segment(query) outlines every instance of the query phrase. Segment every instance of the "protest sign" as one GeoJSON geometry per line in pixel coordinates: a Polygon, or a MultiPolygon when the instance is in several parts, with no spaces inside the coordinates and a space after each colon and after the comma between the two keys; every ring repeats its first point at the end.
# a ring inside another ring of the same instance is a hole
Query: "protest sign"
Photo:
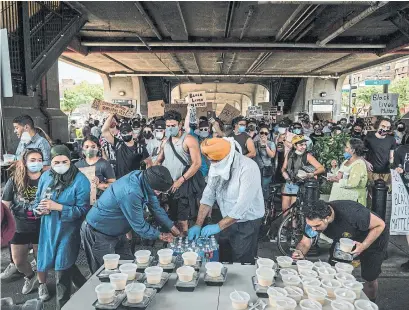
{"type": "Polygon", "coordinates": [[[171,110],[176,111],[180,113],[183,119],[187,114],[187,109],[188,105],[186,104],[172,104],[170,105],[165,105],[165,112],[169,111],[171,110]]]}
{"type": "Polygon", "coordinates": [[[91,108],[102,112],[106,112],[111,114],[115,114],[124,117],[128,118],[132,118],[134,115],[134,111],[130,109],[127,107],[103,101],[98,99],[94,99],[93,104],[92,102],[91,108]]]}
{"type": "Polygon", "coordinates": [[[263,111],[261,107],[259,106],[249,106],[247,112],[247,117],[251,118],[255,118],[260,119],[263,117],[263,111]]]}
{"type": "Polygon", "coordinates": [[[364,130],[370,131],[374,131],[375,130],[374,128],[374,124],[372,120],[373,117],[365,117],[364,120],[364,130]]]}
{"type": "Polygon", "coordinates": [[[409,195],[407,190],[405,186],[399,173],[392,169],[391,168],[392,186],[392,204],[390,224],[390,235],[405,235],[409,234],[409,195]]]}
{"type": "Polygon", "coordinates": [[[78,168],[88,179],[91,184],[90,201],[90,205],[92,205],[95,203],[96,199],[97,188],[95,183],[93,183],[93,179],[95,178],[95,166],[90,166],[88,167],[78,168]]]}
{"type": "Polygon", "coordinates": [[[206,92],[204,91],[201,91],[197,92],[192,92],[188,93],[188,101],[189,105],[192,105],[198,107],[206,107],[206,92]]]}
{"type": "Polygon", "coordinates": [[[173,103],[174,104],[187,104],[187,102],[183,99],[175,99],[173,103]]]}
{"type": "Polygon", "coordinates": [[[219,119],[225,124],[231,124],[232,120],[237,117],[241,114],[239,110],[228,104],[226,104],[221,112],[218,116],[219,119]]]}
{"type": "Polygon", "coordinates": [[[158,100],[156,101],[149,101],[148,104],[148,118],[164,116],[165,104],[163,100],[158,100]]]}
{"type": "Polygon", "coordinates": [[[212,102],[206,102],[206,106],[204,107],[197,107],[196,110],[196,114],[198,118],[202,117],[207,117],[207,112],[209,111],[213,111],[213,106],[212,102]]]}
{"type": "Polygon", "coordinates": [[[399,94],[389,93],[386,93],[382,94],[373,94],[371,97],[371,115],[377,116],[390,115],[397,115],[398,100],[399,94]]]}

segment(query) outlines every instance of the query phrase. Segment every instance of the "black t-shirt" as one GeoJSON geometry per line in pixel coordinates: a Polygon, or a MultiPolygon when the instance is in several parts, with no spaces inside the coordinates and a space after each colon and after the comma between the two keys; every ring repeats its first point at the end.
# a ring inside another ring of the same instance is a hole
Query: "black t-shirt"
{"type": "Polygon", "coordinates": [[[13,178],[10,178],[5,185],[3,193],[2,200],[7,201],[11,201],[10,208],[14,216],[16,223],[16,231],[20,233],[30,233],[38,231],[40,223],[40,219],[35,217],[33,211],[29,210],[31,205],[35,199],[39,181],[39,179],[35,180],[31,180],[29,179],[27,187],[22,194],[17,193],[17,189],[14,183],[13,178]]]}
{"type": "Polygon", "coordinates": [[[132,147],[127,146],[124,141],[114,137],[114,147],[116,158],[116,178],[118,179],[123,176],[134,170],[140,170],[141,162],[150,156],[146,148],[146,146],[139,143],[135,143],[132,147]]]}
{"type": "Polygon", "coordinates": [[[390,151],[395,149],[396,145],[396,142],[394,137],[388,135],[382,139],[376,137],[375,133],[369,133],[365,139],[365,146],[368,148],[367,159],[373,166],[373,173],[390,173],[389,165],[390,151]]]}
{"type": "Polygon", "coordinates": [[[318,137],[319,138],[326,136],[323,134],[325,133],[322,133],[319,135],[314,132],[311,134],[309,135],[311,136],[309,136],[313,143],[314,145],[316,142],[318,137]]]}
{"type": "MultiPolygon", "coordinates": [[[[333,222],[329,224],[327,228],[323,233],[330,238],[334,240],[334,242],[338,242],[340,238],[349,238],[355,241],[363,242],[369,233],[370,217],[371,211],[359,203],[354,201],[346,200],[331,201],[330,204],[336,214],[333,222]]],[[[368,249],[382,249],[386,246],[388,238],[387,228],[386,227],[382,233],[368,249]]]]}
{"type": "Polygon", "coordinates": [[[397,148],[394,154],[394,167],[397,168],[400,164],[405,173],[409,173],[409,145],[402,145],[397,148]]]}

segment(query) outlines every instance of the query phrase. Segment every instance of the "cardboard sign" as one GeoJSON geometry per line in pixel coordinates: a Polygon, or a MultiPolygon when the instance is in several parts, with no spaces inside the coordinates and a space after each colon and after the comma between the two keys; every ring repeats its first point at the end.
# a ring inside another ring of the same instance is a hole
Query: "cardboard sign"
{"type": "Polygon", "coordinates": [[[387,115],[397,115],[398,100],[399,94],[388,93],[385,93],[381,94],[375,94],[371,96],[371,115],[375,116],[382,115],[382,116],[387,115]]]}
{"type": "Polygon", "coordinates": [[[88,179],[91,184],[90,199],[90,205],[92,205],[95,203],[96,199],[97,188],[95,183],[93,183],[93,179],[95,178],[95,166],[91,166],[87,167],[79,168],[79,169],[88,179]]]}
{"type": "Polygon", "coordinates": [[[251,118],[255,118],[259,119],[263,117],[263,111],[261,107],[259,106],[249,106],[247,112],[247,117],[251,118]]]}
{"type": "Polygon", "coordinates": [[[118,115],[127,118],[132,118],[134,115],[134,111],[130,109],[127,107],[116,104],[114,104],[97,99],[94,99],[93,104],[92,102],[91,108],[92,108],[99,111],[118,115]]]}
{"type": "Polygon", "coordinates": [[[205,91],[202,91],[198,92],[192,92],[188,93],[188,101],[189,105],[190,105],[198,107],[206,107],[206,93],[205,91]]]}
{"type": "Polygon", "coordinates": [[[187,104],[187,102],[183,99],[175,99],[173,103],[171,104],[187,104]]]}
{"type": "Polygon", "coordinates": [[[163,100],[159,100],[155,101],[150,101],[146,104],[148,104],[148,118],[157,117],[163,116],[165,111],[165,104],[163,100]]]}
{"type": "Polygon", "coordinates": [[[176,111],[180,113],[183,119],[187,114],[187,109],[188,105],[186,104],[172,104],[170,105],[165,105],[165,112],[169,111],[171,110],[176,111]]]}
{"type": "Polygon", "coordinates": [[[409,195],[400,175],[395,170],[391,169],[392,187],[392,203],[390,223],[390,235],[405,235],[409,234],[409,195]]]}
{"type": "Polygon", "coordinates": [[[241,114],[239,110],[232,106],[228,104],[226,104],[221,112],[218,117],[224,124],[231,124],[232,120],[237,117],[241,114]]]}
{"type": "Polygon", "coordinates": [[[197,107],[196,110],[196,114],[198,118],[203,117],[201,116],[207,117],[207,112],[209,111],[213,111],[213,103],[211,102],[207,102],[205,107],[197,107]]]}

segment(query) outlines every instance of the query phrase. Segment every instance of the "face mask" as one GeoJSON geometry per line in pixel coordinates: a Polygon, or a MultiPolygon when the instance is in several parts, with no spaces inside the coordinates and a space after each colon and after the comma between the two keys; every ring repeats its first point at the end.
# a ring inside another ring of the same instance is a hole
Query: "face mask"
{"type": "Polygon", "coordinates": [[[155,136],[157,140],[162,140],[164,136],[164,132],[157,132],[156,131],[155,136]]]}
{"type": "Polygon", "coordinates": [[[313,132],[316,132],[314,133],[319,135],[321,132],[321,130],[320,129],[317,129],[313,132]]]}
{"type": "Polygon", "coordinates": [[[284,134],[286,132],[286,128],[280,127],[279,126],[278,131],[280,134],[284,134]]]}
{"type": "Polygon", "coordinates": [[[238,133],[242,133],[246,132],[246,126],[239,126],[238,131],[240,132],[238,133]]]}
{"type": "Polygon", "coordinates": [[[167,127],[166,130],[166,134],[165,132],[166,137],[170,138],[171,137],[175,137],[177,136],[179,132],[179,128],[177,127],[167,127]]]}
{"type": "Polygon", "coordinates": [[[91,158],[95,157],[97,155],[98,151],[97,149],[87,149],[89,150],[84,150],[83,152],[86,157],[91,158]]]}
{"type": "Polygon", "coordinates": [[[128,142],[132,140],[133,137],[132,134],[128,134],[126,135],[122,135],[122,138],[124,142],[128,142]]]}
{"type": "Polygon", "coordinates": [[[400,132],[402,132],[406,129],[403,127],[399,127],[396,129],[400,132]]]}
{"type": "Polygon", "coordinates": [[[70,166],[69,164],[55,164],[57,165],[53,165],[52,168],[56,173],[61,175],[66,173],[69,170],[70,166]]]}
{"type": "Polygon", "coordinates": [[[355,131],[353,132],[354,136],[361,136],[362,133],[359,131],[355,131]]]}
{"type": "Polygon", "coordinates": [[[140,129],[134,129],[133,132],[133,134],[138,135],[140,134],[140,129]]]}
{"type": "Polygon", "coordinates": [[[350,153],[346,152],[344,154],[344,158],[347,160],[349,160],[352,156],[350,153]]]}
{"type": "Polygon", "coordinates": [[[150,132],[144,132],[143,135],[145,139],[151,139],[152,137],[152,133],[150,132]]]}
{"type": "Polygon", "coordinates": [[[27,168],[30,172],[35,173],[40,172],[43,168],[43,163],[41,162],[28,162],[27,164],[27,168]]]}
{"type": "Polygon", "coordinates": [[[297,155],[301,155],[304,154],[304,151],[301,151],[295,150],[295,152],[297,155]]]}
{"type": "Polygon", "coordinates": [[[24,131],[21,136],[20,140],[24,143],[29,143],[31,141],[31,137],[29,133],[25,131],[24,131]]]}
{"type": "Polygon", "coordinates": [[[297,135],[301,134],[301,129],[295,129],[294,128],[293,133],[297,135]]]}
{"type": "Polygon", "coordinates": [[[207,131],[200,131],[199,134],[200,137],[203,138],[207,138],[209,136],[209,132],[207,131]]]}
{"type": "Polygon", "coordinates": [[[388,133],[389,132],[383,129],[379,129],[378,132],[381,136],[386,136],[388,133]]]}

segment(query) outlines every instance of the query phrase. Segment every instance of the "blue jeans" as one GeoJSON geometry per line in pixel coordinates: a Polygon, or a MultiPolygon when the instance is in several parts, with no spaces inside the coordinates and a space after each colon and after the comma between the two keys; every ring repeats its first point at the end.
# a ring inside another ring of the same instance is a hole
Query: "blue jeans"
{"type": "Polygon", "coordinates": [[[261,179],[262,183],[262,188],[264,200],[267,200],[269,195],[269,187],[272,182],[272,176],[264,177],[262,175],[261,179]]]}

